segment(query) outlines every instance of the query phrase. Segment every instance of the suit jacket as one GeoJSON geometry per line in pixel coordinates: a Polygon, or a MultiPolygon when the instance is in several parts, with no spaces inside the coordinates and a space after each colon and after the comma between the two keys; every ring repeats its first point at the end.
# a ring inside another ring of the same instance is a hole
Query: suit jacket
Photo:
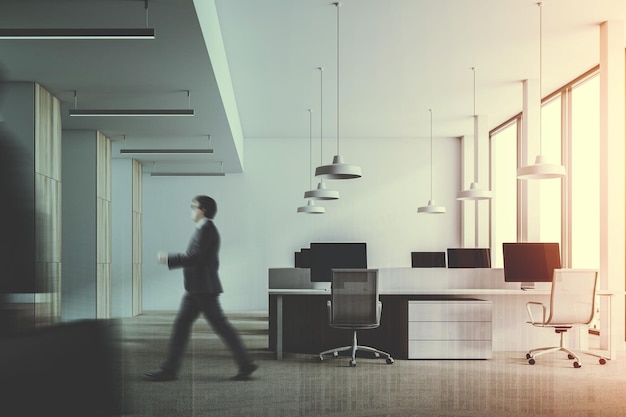
{"type": "Polygon", "coordinates": [[[171,269],[182,267],[184,278],[184,287],[187,292],[192,293],[205,293],[218,294],[224,292],[218,274],[219,262],[218,255],[220,244],[220,237],[217,229],[212,220],[208,220],[206,223],[196,230],[192,236],[187,249],[185,253],[168,254],[168,267],[171,269]]]}

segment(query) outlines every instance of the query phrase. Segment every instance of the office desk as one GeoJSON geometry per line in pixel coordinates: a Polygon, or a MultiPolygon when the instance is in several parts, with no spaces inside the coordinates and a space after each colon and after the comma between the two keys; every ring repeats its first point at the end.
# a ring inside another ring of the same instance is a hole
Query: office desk
{"type": "MultiPolygon", "coordinates": [[[[527,301],[549,302],[550,283],[538,283],[536,289],[522,291],[519,283],[504,283],[502,269],[433,269],[385,268],[379,270],[379,292],[383,307],[380,328],[359,332],[359,340],[365,345],[372,345],[389,352],[398,359],[408,358],[408,302],[417,300],[479,299],[493,302],[493,351],[523,351],[539,346],[558,344],[558,339],[550,332],[542,332],[527,324],[528,319],[525,307],[527,301]]],[[[270,329],[269,348],[275,351],[277,359],[282,359],[284,352],[315,353],[334,347],[347,344],[345,332],[329,327],[325,302],[331,298],[330,283],[310,283],[307,269],[280,269],[270,269],[269,302],[270,329]]],[[[608,336],[608,346],[601,346],[609,358],[614,358],[614,349],[608,336]]],[[[602,329],[610,329],[610,315],[603,315],[602,329]]],[[[579,338],[573,335],[569,346],[585,345],[579,338]]],[[[598,295],[608,296],[609,303],[613,293],[599,290],[598,295]]]]}

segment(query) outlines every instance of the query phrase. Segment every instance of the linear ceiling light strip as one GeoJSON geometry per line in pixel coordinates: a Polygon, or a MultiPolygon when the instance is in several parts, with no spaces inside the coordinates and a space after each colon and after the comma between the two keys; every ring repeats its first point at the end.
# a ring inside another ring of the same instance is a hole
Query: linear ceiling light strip
{"type": "Polygon", "coordinates": [[[213,154],[215,150],[211,149],[121,149],[119,154],[213,154]]]}
{"type": "Polygon", "coordinates": [[[223,172],[210,173],[206,172],[154,172],[149,175],[157,177],[162,176],[170,176],[174,177],[179,176],[225,176],[225,173],[223,172]]]}
{"type": "Polygon", "coordinates": [[[99,39],[103,40],[110,39],[155,39],[155,28],[130,28],[126,29],[120,28],[111,29],[77,28],[64,29],[60,28],[49,29],[39,28],[17,28],[15,29],[0,29],[0,39],[15,40],[19,39],[34,40],[76,39],[78,40],[83,39],[99,39]]]}
{"type": "Polygon", "coordinates": [[[193,109],[69,109],[69,116],[82,117],[109,117],[138,116],[143,116],[147,117],[156,116],[194,116],[195,113],[193,109]]]}

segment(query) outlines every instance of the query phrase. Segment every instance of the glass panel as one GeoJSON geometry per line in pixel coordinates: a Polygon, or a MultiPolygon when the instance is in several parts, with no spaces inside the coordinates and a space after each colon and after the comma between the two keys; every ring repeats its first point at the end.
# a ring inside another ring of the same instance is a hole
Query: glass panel
{"type": "Polygon", "coordinates": [[[572,143],[571,182],[572,186],[571,199],[571,213],[572,227],[571,234],[572,268],[583,268],[598,269],[600,260],[600,213],[599,208],[600,190],[600,123],[599,119],[600,95],[599,77],[596,76],[572,89],[572,143]]]}
{"type": "MultiPolygon", "coordinates": [[[[548,180],[539,180],[540,205],[539,228],[540,241],[547,242],[557,242],[561,243],[561,180],[555,179],[548,180]]],[[[541,143],[542,153],[549,163],[561,164],[561,99],[558,95],[556,98],[547,103],[543,104],[541,112],[541,143]]]]}
{"type": "Polygon", "coordinates": [[[502,242],[517,242],[517,181],[516,177],[517,143],[517,121],[513,123],[491,136],[490,140],[491,150],[491,188],[495,197],[492,201],[491,219],[492,267],[497,268],[503,268],[502,249],[502,242]]]}

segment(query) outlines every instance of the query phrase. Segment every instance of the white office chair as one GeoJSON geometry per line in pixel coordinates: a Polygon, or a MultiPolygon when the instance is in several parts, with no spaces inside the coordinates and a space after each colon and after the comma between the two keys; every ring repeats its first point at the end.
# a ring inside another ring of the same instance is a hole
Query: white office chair
{"type": "MultiPolygon", "coordinates": [[[[573,365],[576,369],[582,366],[581,358],[571,350],[563,347],[563,335],[571,328],[576,325],[588,325],[594,318],[597,280],[598,271],[592,270],[564,269],[554,269],[552,284],[549,315],[546,317],[546,307],[543,303],[535,302],[528,302],[526,306],[530,319],[529,323],[537,327],[546,327],[553,328],[560,336],[560,345],[556,347],[544,347],[530,350],[526,355],[529,364],[534,365],[537,357],[544,354],[557,351],[562,351],[568,353],[568,358],[574,360],[573,365]],[[541,306],[541,320],[535,319],[533,312],[538,310],[537,306],[541,306]]],[[[583,353],[599,358],[600,365],[606,364],[606,357],[585,350],[583,353]]]]}
{"type": "Polygon", "coordinates": [[[386,356],[386,364],[393,364],[393,359],[390,354],[371,347],[358,345],[357,338],[357,330],[375,328],[379,326],[382,308],[382,304],[379,299],[377,279],[379,270],[365,269],[333,269],[332,274],[332,288],[331,301],[327,302],[329,325],[334,328],[353,330],[353,340],[352,345],[328,350],[319,354],[320,360],[324,360],[324,355],[331,354],[338,358],[338,353],[344,351],[351,351],[351,358],[348,364],[352,367],[356,366],[356,351],[365,351],[374,353],[375,357],[386,356]]]}

